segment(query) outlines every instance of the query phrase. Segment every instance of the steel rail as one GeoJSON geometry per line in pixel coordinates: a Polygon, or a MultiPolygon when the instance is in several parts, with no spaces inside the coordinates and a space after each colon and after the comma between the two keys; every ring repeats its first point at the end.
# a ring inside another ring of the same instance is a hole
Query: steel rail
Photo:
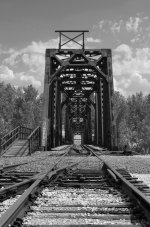
{"type": "MultiPolygon", "coordinates": [[[[66,150],[68,148],[72,146],[70,145],[66,145],[60,149],[58,150],[61,151],[66,150]]],[[[58,151],[56,146],[54,150],[53,148],[50,150],[54,151],[58,151]]]]}
{"type": "Polygon", "coordinates": [[[28,206],[30,201],[31,203],[33,198],[34,199],[36,194],[37,195],[40,191],[38,189],[42,190],[42,187],[40,188],[41,185],[44,180],[49,181],[52,179],[53,181],[53,177],[56,176],[61,173],[65,172],[79,164],[79,163],[83,161],[83,159],[79,161],[70,165],[63,167],[57,170],[52,171],[52,169],[50,169],[44,174],[39,174],[38,179],[35,180],[35,181],[22,195],[4,214],[0,219],[0,227],[7,227],[12,225],[16,219],[17,218],[19,218],[20,221],[23,216],[26,208],[26,206],[28,206]]]}
{"type": "Polygon", "coordinates": [[[52,170],[56,170],[54,169],[59,165],[57,164],[61,164],[60,163],[63,159],[69,152],[72,148],[71,146],[61,157],[54,165],[52,169],[52,170]]]}
{"type": "MultiPolygon", "coordinates": [[[[37,174],[33,176],[32,175],[30,179],[27,179],[19,183],[15,183],[15,184],[10,186],[3,189],[0,189],[0,196],[2,197],[6,195],[10,195],[9,196],[15,193],[15,194],[19,192],[19,193],[23,190],[24,190],[29,187],[32,183],[36,181],[41,174],[39,173],[37,174]]],[[[61,158],[58,160],[57,161],[51,168],[51,170],[54,170],[57,166],[62,160],[64,156],[66,156],[68,152],[69,152],[71,148],[70,149],[66,151],[62,156],[61,154],[61,158]]],[[[18,165],[14,165],[13,168],[19,166],[19,163],[18,165]]],[[[23,164],[27,164],[31,162],[26,162],[27,163],[20,163],[23,164]]],[[[67,145],[65,148],[67,148],[71,147],[67,145]]],[[[30,161],[32,162],[35,161],[39,161],[39,159],[37,160],[30,161]]],[[[7,168],[6,166],[6,173],[8,169],[7,168]]],[[[9,166],[10,169],[13,166],[9,166]]],[[[2,171],[5,169],[1,169],[2,171]]],[[[46,158],[41,158],[44,159],[46,158]]],[[[13,170],[12,168],[11,170],[13,170]]]]}
{"type": "MultiPolygon", "coordinates": [[[[38,173],[33,176],[31,176],[31,178],[22,182],[14,184],[14,185],[7,187],[4,189],[0,190],[0,195],[5,193],[5,190],[6,192],[10,190],[10,191],[17,187],[22,186],[20,185],[24,185],[36,180],[37,179],[39,175],[40,175],[42,174],[38,173]]],[[[0,169],[0,172],[3,173],[10,171],[9,172],[12,170],[13,172],[14,168],[15,168],[21,165],[24,165],[29,163],[34,162],[41,160],[44,160],[45,158],[44,156],[44,158],[36,160],[35,160],[28,162],[20,163],[22,164],[18,164],[11,166],[11,165],[0,169]]],[[[60,159],[56,161],[56,162],[52,167],[51,169],[54,170],[61,161],[62,161],[63,157],[67,155],[71,148],[72,147],[68,146],[66,147],[68,148],[70,147],[70,149],[66,151],[66,152],[62,154],[60,159]]]]}
{"type": "Polygon", "coordinates": [[[92,149],[87,146],[85,146],[88,150],[100,160],[104,163],[103,168],[105,170],[113,177],[113,179],[121,185],[123,190],[128,194],[130,198],[134,199],[142,209],[143,210],[145,215],[150,222],[150,198],[148,197],[135,186],[126,179],[116,170],[107,162],[105,161],[96,154],[95,153],[92,149]]]}
{"type": "MultiPolygon", "coordinates": [[[[30,179],[23,180],[22,182],[16,183],[10,186],[6,187],[2,189],[0,189],[0,199],[3,200],[10,197],[11,196],[15,195],[16,194],[20,193],[26,189],[31,186],[32,183],[36,181],[41,174],[39,173],[37,174],[36,174],[30,177],[30,179]]],[[[56,168],[56,167],[60,162],[64,156],[68,153],[70,149],[66,151],[61,157],[62,158],[58,160],[52,167],[52,169],[56,168]]],[[[9,168],[8,170],[6,166],[6,172],[10,171],[11,170],[13,171],[14,168],[20,165],[15,165],[12,167],[13,166],[9,166],[10,170],[9,168]]],[[[23,164],[27,164],[31,162],[26,162],[28,163],[21,163],[23,164]]],[[[38,160],[34,160],[34,161],[38,161],[39,159],[38,160]]],[[[67,146],[68,148],[71,146],[67,146]]],[[[5,172],[4,170],[3,173],[5,172]]]]}
{"type": "Polygon", "coordinates": [[[17,183],[15,183],[15,184],[5,188],[4,189],[0,189],[0,197],[6,195],[12,196],[11,195],[11,193],[18,193],[23,190],[24,190],[30,186],[35,180],[34,178],[30,178],[32,179],[27,179],[21,182],[17,183]]]}
{"type": "MultiPolygon", "coordinates": [[[[5,166],[1,168],[0,169],[0,174],[12,171],[19,166],[27,164],[32,162],[39,161],[39,158],[38,160],[28,161],[30,162],[25,162],[18,164],[11,165],[5,166]]],[[[41,159],[40,158],[40,160],[41,160],[41,159]]]]}

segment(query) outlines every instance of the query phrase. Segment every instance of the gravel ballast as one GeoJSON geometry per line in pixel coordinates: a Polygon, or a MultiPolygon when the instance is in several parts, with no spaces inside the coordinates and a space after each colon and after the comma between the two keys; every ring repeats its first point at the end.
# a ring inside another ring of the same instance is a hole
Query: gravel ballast
{"type": "Polygon", "coordinates": [[[100,156],[103,157],[103,161],[104,160],[111,164],[115,169],[125,168],[133,177],[137,177],[139,181],[143,181],[146,185],[150,187],[150,155],[137,155],[135,156],[100,156]]]}
{"type": "Polygon", "coordinates": [[[132,174],[131,173],[132,177],[137,177],[139,181],[143,181],[146,185],[150,187],[150,174],[132,174]]]}
{"type": "Polygon", "coordinates": [[[116,169],[120,169],[123,168],[127,170],[129,172],[135,174],[150,174],[150,155],[144,155],[126,156],[112,156],[106,155],[108,156],[102,155],[104,156],[100,156],[103,160],[109,163],[116,169]]]}
{"type": "MultiPolygon", "coordinates": [[[[31,172],[45,172],[50,168],[60,159],[62,154],[64,154],[65,150],[54,150],[52,151],[38,151],[31,155],[32,156],[20,157],[13,157],[5,158],[1,157],[0,162],[0,167],[4,167],[8,165],[13,165],[28,162],[28,164],[22,165],[16,168],[17,171],[31,172]]],[[[150,155],[140,155],[128,156],[106,155],[100,155],[99,157],[103,159],[105,161],[109,163],[116,169],[124,168],[125,169],[132,174],[142,174],[144,180],[144,175],[145,174],[149,174],[145,178],[150,178],[150,155]]],[[[101,169],[102,164],[96,157],[92,156],[84,160],[79,166],[80,169],[90,169],[91,167],[96,170],[101,169]]],[[[86,157],[85,156],[75,155],[71,155],[64,157],[63,161],[59,164],[59,167],[70,164],[81,160],[86,157]]]]}
{"type": "MultiPolygon", "coordinates": [[[[17,171],[24,171],[43,172],[47,171],[47,169],[53,166],[61,156],[64,152],[64,151],[38,151],[36,152],[30,156],[22,157],[15,157],[3,158],[3,156],[0,160],[0,166],[3,167],[10,165],[21,164],[19,163],[29,162],[29,163],[16,168],[17,171]]],[[[133,174],[150,174],[150,155],[144,155],[126,156],[104,155],[102,155],[98,156],[111,165],[116,169],[123,168],[124,168],[128,171],[133,174]]],[[[91,156],[82,163],[80,164],[80,168],[82,169],[87,168],[85,169],[91,168],[91,166],[96,169],[96,170],[101,168],[101,165],[97,158],[93,156],[91,156]]],[[[67,165],[77,161],[81,160],[86,156],[74,155],[70,155],[65,157],[63,162],[61,162],[59,166],[67,165]]]]}
{"type": "MultiPolygon", "coordinates": [[[[0,161],[0,166],[3,167],[10,165],[14,165],[19,164],[26,162],[27,162],[27,164],[21,165],[17,167],[16,166],[16,171],[23,172],[38,172],[43,173],[45,172],[54,166],[54,164],[58,162],[58,161],[65,152],[66,151],[46,151],[42,152],[38,151],[36,152],[30,156],[24,157],[17,157],[1,158],[0,161]]],[[[91,168],[97,170],[101,169],[102,165],[102,164],[97,158],[93,156],[86,158],[86,156],[74,155],[68,155],[64,157],[63,157],[62,161],[59,163],[58,168],[64,167],[65,166],[70,165],[76,162],[81,161],[84,159],[86,159],[81,163],[79,164],[79,168],[82,169],[89,169],[91,168]]]]}

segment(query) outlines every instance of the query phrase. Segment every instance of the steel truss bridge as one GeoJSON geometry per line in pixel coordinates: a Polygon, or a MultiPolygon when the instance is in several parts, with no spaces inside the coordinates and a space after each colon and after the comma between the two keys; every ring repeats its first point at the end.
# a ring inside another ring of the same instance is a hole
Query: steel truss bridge
{"type": "Polygon", "coordinates": [[[73,142],[74,135],[81,135],[83,145],[84,144],[93,144],[111,149],[115,146],[115,142],[113,118],[113,82],[111,49],[85,49],[85,33],[89,31],[74,31],[55,31],[59,33],[59,45],[58,49],[46,49],[45,58],[45,69],[44,92],[43,124],[42,127],[42,146],[46,149],[50,149],[53,147],[73,142]],[[62,49],[63,46],[70,42],[73,42],[81,46],[80,49],[62,49]],[[77,34],[71,39],[68,34],[77,34]],[[78,37],[82,37],[82,41],[76,41],[78,37]],[[64,42],[64,37],[68,39],[68,40],[64,42]]]}

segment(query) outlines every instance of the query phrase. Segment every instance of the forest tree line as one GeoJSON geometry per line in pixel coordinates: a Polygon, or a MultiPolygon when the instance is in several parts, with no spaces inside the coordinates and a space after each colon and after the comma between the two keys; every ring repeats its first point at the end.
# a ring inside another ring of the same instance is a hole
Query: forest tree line
{"type": "MultiPolygon", "coordinates": [[[[125,97],[118,92],[114,92],[114,120],[116,128],[116,136],[119,149],[122,149],[124,145],[128,145],[132,149],[137,151],[141,153],[150,153],[150,94],[145,96],[141,92],[127,97],[125,97]]],[[[43,95],[38,93],[38,91],[31,85],[21,88],[16,88],[9,84],[0,83],[0,137],[4,136],[8,132],[19,125],[25,126],[33,129],[39,125],[41,125],[42,117],[43,95]]]]}
{"type": "Polygon", "coordinates": [[[41,124],[41,115],[43,100],[43,96],[39,94],[37,90],[31,85],[21,88],[20,87],[16,88],[15,87],[8,84],[0,83],[0,137],[4,136],[6,134],[11,130],[20,125],[23,126],[34,129],[36,127],[41,124]]]}
{"type": "Polygon", "coordinates": [[[124,147],[124,145],[126,145],[131,149],[136,151],[140,153],[150,153],[150,94],[145,96],[144,96],[142,92],[137,93],[126,98],[118,92],[114,92],[114,118],[116,129],[116,135],[119,149],[124,147]]]}

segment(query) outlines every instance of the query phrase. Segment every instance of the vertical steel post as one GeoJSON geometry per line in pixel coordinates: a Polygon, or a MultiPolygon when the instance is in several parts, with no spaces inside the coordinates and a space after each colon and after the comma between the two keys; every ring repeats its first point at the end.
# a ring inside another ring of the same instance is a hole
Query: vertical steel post
{"type": "Polygon", "coordinates": [[[69,109],[70,108],[66,107],[65,120],[65,142],[67,145],[70,141],[68,140],[70,140],[69,137],[69,131],[70,125],[69,114],[68,113],[69,109]]]}
{"type": "Polygon", "coordinates": [[[61,32],[59,32],[59,51],[61,48],[61,32]]]}
{"type": "Polygon", "coordinates": [[[110,107],[110,134],[111,134],[110,137],[110,143],[111,149],[117,145],[116,142],[116,136],[115,127],[114,118],[113,111],[113,107],[114,99],[113,101],[114,96],[114,92],[113,79],[112,64],[112,55],[111,50],[108,51],[107,64],[108,71],[109,81],[109,91],[110,107]]]}
{"type": "Polygon", "coordinates": [[[44,97],[43,114],[42,131],[41,146],[45,149],[43,150],[47,150],[47,140],[49,132],[48,128],[49,122],[49,98],[50,100],[49,93],[49,85],[50,69],[50,57],[48,53],[48,51],[46,51],[45,58],[46,59],[45,66],[45,71],[44,88],[44,97]]]}
{"type": "Polygon", "coordinates": [[[55,128],[55,146],[59,146],[61,143],[61,138],[60,140],[61,134],[61,96],[60,85],[57,79],[56,84],[56,101],[55,105],[56,113],[55,111],[56,116],[54,117],[56,117],[55,128]]]}
{"type": "Polygon", "coordinates": [[[97,128],[98,134],[97,143],[99,146],[103,146],[104,142],[103,127],[103,113],[102,98],[102,92],[101,79],[99,80],[98,89],[96,94],[97,102],[97,108],[96,106],[97,114],[97,128]]]}
{"type": "Polygon", "coordinates": [[[0,157],[2,153],[2,139],[0,137],[0,157]]]}
{"type": "Polygon", "coordinates": [[[97,136],[98,138],[98,129],[97,125],[98,127],[98,122],[97,109],[97,102],[96,91],[94,95],[94,99],[95,107],[94,105],[95,113],[95,123],[94,121],[95,127],[95,137],[94,144],[97,145],[98,143],[97,136]]]}
{"type": "Polygon", "coordinates": [[[87,128],[88,138],[88,142],[87,140],[88,144],[91,144],[92,140],[92,133],[91,120],[91,108],[89,105],[87,108],[87,122],[88,130],[87,128]]]}
{"type": "Polygon", "coordinates": [[[83,45],[82,48],[84,52],[85,45],[84,34],[84,33],[85,32],[82,33],[83,39],[83,45]]]}
{"type": "Polygon", "coordinates": [[[111,109],[110,100],[110,96],[109,81],[108,83],[105,79],[103,82],[103,98],[104,96],[103,104],[104,108],[103,112],[104,118],[103,124],[104,130],[104,146],[110,149],[111,149],[111,109]]]}
{"type": "Polygon", "coordinates": [[[54,148],[54,83],[52,83],[49,87],[49,129],[48,144],[50,150],[53,146],[54,148]]]}

